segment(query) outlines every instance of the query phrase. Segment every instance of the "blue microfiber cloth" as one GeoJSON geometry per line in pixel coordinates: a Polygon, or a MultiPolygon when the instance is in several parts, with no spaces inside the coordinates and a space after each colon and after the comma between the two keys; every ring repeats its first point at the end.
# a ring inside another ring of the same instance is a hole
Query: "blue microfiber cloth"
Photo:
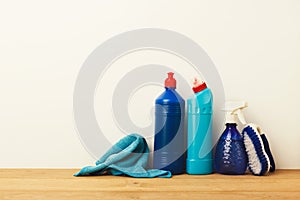
{"type": "Polygon", "coordinates": [[[146,170],[148,161],[149,149],[146,140],[140,135],[136,134],[132,134],[123,138],[119,141],[113,146],[96,162],[96,166],[88,166],[83,168],[73,176],[106,175],[106,174],[117,175],[125,175],[133,177],[142,178],[149,178],[158,177],[169,178],[172,176],[171,172],[163,170],[153,169],[146,170]]]}

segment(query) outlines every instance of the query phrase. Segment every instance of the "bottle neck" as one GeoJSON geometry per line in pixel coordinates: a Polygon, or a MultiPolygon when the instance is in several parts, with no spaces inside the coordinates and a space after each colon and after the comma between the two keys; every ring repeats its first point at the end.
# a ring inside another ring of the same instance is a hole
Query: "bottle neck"
{"type": "Polygon", "coordinates": [[[173,87],[165,87],[166,90],[175,90],[177,88],[173,87]]]}
{"type": "Polygon", "coordinates": [[[238,129],[237,128],[237,124],[235,123],[226,123],[226,128],[224,132],[226,133],[230,133],[231,138],[234,140],[242,140],[242,137],[238,129]]]}
{"type": "Polygon", "coordinates": [[[226,123],[226,128],[228,129],[232,129],[237,130],[237,124],[235,123],[226,123]]]}

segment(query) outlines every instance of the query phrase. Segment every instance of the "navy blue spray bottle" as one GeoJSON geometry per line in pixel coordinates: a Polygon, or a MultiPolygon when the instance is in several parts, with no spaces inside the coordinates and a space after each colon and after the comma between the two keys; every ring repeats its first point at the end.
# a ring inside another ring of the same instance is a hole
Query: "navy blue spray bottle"
{"type": "Polygon", "coordinates": [[[172,174],[179,174],[184,173],[185,159],[185,148],[184,125],[184,120],[185,104],[184,100],[176,91],[176,81],[173,77],[174,73],[169,71],[168,77],[165,81],[165,91],[156,99],[155,104],[155,129],[154,146],[154,150],[153,167],[157,169],[161,169],[171,171],[172,174]]]}
{"type": "Polygon", "coordinates": [[[237,128],[237,118],[244,124],[246,124],[245,120],[242,114],[241,109],[247,107],[246,102],[226,102],[225,106],[226,118],[226,127],[219,140],[217,144],[216,149],[214,163],[214,167],[216,172],[222,174],[237,175],[241,175],[245,173],[247,166],[248,162],[244,144],[242,135],[240,133],[237,128]]]}

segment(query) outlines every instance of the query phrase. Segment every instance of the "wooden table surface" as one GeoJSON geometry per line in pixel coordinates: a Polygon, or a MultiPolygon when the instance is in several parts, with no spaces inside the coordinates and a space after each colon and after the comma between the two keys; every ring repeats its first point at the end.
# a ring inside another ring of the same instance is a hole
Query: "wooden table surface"
{"type": "Polygon", "coordinates": [[[172,199],[198,199],[223,199],[236,199],[240,200],[245,199],[249,200],[262,199],[290,199],[295,200],[300,199],[300,170],[278,170],[273,174],[262,177],[253,176],[249,174],[241,176],[230,176],[215,174],[202,176],[180,175],[174,176],[170,179],[166,178],[155,178],[151,179],[107,176],[87,177],[74,177],[72,176],[78,169],[0,169],[0,199],[5,200],[28,199],[32,200],[63,199],[70,199],[74,200],[79,199],[87,200],[92,199],[155,199],[159,200],[172,199]]]}

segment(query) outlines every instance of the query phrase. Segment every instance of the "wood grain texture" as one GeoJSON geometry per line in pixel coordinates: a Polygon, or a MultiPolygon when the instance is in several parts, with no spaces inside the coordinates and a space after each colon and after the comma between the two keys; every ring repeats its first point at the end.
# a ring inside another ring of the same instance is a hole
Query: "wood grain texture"
{"type": "Polygon", "coordinates": [[[81,199],[87,200],[92,199],[173,199],[223,199],[237,199],[241,200],[245,199],[249,200],[264,199],[300,199],[300,170],[278,170],[273,174],[261,177],[253,176],[249,174],[241,176],[230,176],[215,174],[202,176],[180,175],[174,176],[170,179],[164,178],[155,178],[151,179],[141,178],[119,177],[110,176],[76,177],[72,176],[78,169],[0,169],[0,199],[7,200],[16,199],[29,200],[42,199],[74,199],[72,200],[81,199]]]}

